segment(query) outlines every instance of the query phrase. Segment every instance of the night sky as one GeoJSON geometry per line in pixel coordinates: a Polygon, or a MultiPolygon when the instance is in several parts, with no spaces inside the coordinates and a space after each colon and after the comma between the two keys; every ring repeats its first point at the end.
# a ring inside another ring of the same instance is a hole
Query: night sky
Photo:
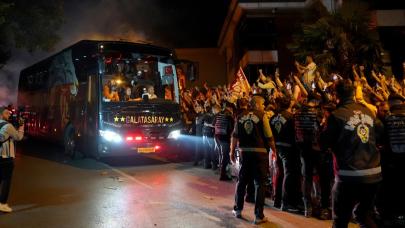
{"type": "Polygon", "coordinates": [[[0,106],[16,101],[16,89],[20,70],[82,39],[99,39],[136,41],[142,41],[173,48],[187,48],[216,47],[217,42],[230,0],[206,0],[202,1],[168,0],[65,0],[65,22],[59,32],[61,40],[55,47],[53,52],[40,52],[30,53],[20,50],[14,50],[12,58],[4,68],[0,70],[0,106]]]}

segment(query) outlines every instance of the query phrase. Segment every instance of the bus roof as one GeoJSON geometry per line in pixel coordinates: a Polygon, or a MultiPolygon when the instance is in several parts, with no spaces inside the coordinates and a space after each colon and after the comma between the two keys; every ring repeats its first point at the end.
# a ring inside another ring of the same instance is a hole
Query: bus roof
{"type": "Polygon", "coordinates": [[[21,70],[20,75],[25,71],[28,71],[36,67],[49,61],[56,56],[65,51],[71,49],[78,47],[86,47],[91,48],[97,51],[100,45],[112,45],[116,48],[120,47],[130,51],[141,51],[145,52],[146,51],[154,53],[163,53],[168,55],[173,54],[173,50],[169,48],[157,46],[151,44],[143,43],[138,43],[126,41],[101,40],[81,40],[77,42],[48,57],[35,63],[32,65],[21,70]]]}

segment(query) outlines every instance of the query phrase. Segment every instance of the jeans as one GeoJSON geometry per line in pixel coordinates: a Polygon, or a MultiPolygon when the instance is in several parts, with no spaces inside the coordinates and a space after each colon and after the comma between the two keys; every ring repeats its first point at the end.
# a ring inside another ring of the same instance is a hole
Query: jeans
{"type": "Polygon", "coordinates": [[[219,156],[220,173],[220,177],[225,177],[227,176],[227,172],[226,170],[227,166],[230,162],[230,158],[229,154],[230,150],[230,143],[225,141],[218,140],[219,152],[219,156]]]}
{"type": "Polygon", "coordinates": [[[208,165],[211,164],[215,166],[217,162],[216,161],[215,144],[214,139],[213,137],[205,136],[204,134],[203,139],[204,157],[204,164],[208,165]]]}
{"type": "Polygon", "coordinates": [[[0,203],[4,204],[7,203],[11,185],[11,181],[14,167],[14,159],[12,158],[0,158],[0,203]]]}
{"type": "Polygon", "coordinates": [[[299,157],[299,153],[295,149],[291,147],[277,146],[277,152],[279,157],[281,161],[279,162],[283,165],[282,194],[282,203],[285,205],[297,206],[300,200],[300,191],[299,193],[300,185],[300,173],[299,166],[300,168],[299,157]]]}

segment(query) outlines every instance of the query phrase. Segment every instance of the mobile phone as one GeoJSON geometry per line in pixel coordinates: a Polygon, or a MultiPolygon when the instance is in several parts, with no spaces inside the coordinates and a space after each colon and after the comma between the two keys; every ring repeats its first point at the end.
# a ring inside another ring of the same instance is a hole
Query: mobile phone
{"type": "Polygon", "coordinates": [[[333,80],[335,80],[335,82],[338,78],[339,77],[335,74],[333,74],[333,78],[332,76],[333,80]]]}
{"type": "Polygon", "coordinates": [[[286,90],[291,90],[291,83],[287,83],[286,88],[288,89],[286,90]]]}
{"type": "Polygon", "coordinates": [[[312,89],[315,89],[316,87],[315,82],[312,82],[311,87],[312,85],[312,89]]]}

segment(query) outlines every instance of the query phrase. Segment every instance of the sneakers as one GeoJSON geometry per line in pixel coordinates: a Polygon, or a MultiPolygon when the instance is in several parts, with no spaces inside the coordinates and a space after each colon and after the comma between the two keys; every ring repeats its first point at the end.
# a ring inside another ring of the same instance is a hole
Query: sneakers
{"type": "Polygon", "coordinates": [[[242,218],[242,215],[240,210],[233,210],[232,213],[234,217],[238,218],[242,218]]]}
{"type": "Polygon", "coordinates": [[[218,179],[221,181],[230,181],[233,179],[227,176],[222,176],[218,179]]]}
{"type": "Polygon", "coordinates": [[[1,204],[0,202],[0,211],[3,212],[8,213],[12,212],[12,208],[9,207],[8,204],[1,204]]]}
{"type": "Polygon", "coordinates": [[[257,217],[255,217],[254,221],[252,222],[256,225],[268,222],[267,216],[266,218],[265,216],[261,218],[257,217]]]}
{"type": "MultiPolygon", "coordinates": [[[[267,217],[263,216],[262,218],[256,216],[253,222],[253,224],[257,224],[256,225],[268,222],[268,221],[267,217]]],[[[241,211],[239,210],[234,210],[236,209],[232,210],[232,213],[234,217],[241,219],[242,217],[241,211]]]]}
{"type": "Polygon", "coordinates": [[[299,212],[299,209],[295,207],[285,204],[282,204],[281,206],[281,210],[286,212],[295,213],[299,212]]]}
{"type": "Polygon", "coordinates": [[[312,217],[312,213],[313,213],[312,207],[309,207],[305,209],[304,212],[304,216],[308,218],[311,217],[312,217]]]}
{"type": "Polygon", "coordinates": [[[322,208],[320,211],[319,218],[321,220],[331,220],[331,216],[332,218],[330,210],[326,208],[322,208]]]}

